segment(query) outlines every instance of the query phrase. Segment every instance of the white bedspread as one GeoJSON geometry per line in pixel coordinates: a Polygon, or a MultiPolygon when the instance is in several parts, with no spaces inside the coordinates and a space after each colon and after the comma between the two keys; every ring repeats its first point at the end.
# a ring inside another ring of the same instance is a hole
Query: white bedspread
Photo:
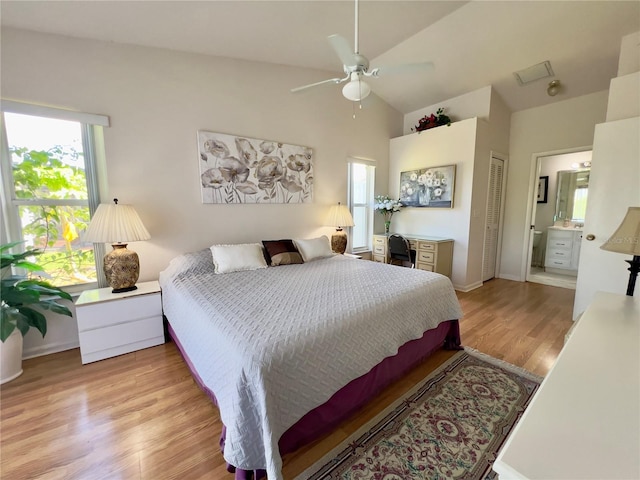
{"type": "Polygon", "coordinates": [[[352,380],[363,375],[385,358],[396,354],[401,345],[422,335],[444,321],[461,318],[462,313],[450,280],[446,277],[428,272],[337,256],[302,264],[215,275],[210,250],[178,256],[160,276],[164,312],[179,340],[203,381],[217,396],[222,421],[227,427],[224,459],[242,469],[266,468],[270,480],[281,479],[281,460],[277,445],[280,436],[306,413],[327,401],[333,394],[352,380]]]}

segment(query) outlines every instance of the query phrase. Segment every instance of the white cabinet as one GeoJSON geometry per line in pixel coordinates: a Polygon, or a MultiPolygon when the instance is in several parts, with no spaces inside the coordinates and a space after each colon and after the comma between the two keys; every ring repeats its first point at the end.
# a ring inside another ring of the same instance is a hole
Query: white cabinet
{"type": "Polygon", "coordinates": [[[137,283],[138,288],[133,291],[121,293],[113,293],[111,288],[87,290],[82,293],[76,303],[76,312],[82,361],[84,364],[123,354],[164,343],[164,334],[160,288],[157,281],[137,283]]]}
{"type": "Polygon", "coordinates": [[[579,257],[580,253],[580,246],[582,238],[582,230],[578,230],[550,227],[547,231],[547,240],[545,260],[545,267],[547,271],[570,275],[577,275],[579,257]]]}
{"type": "Polygon", "coordinates": [[[640,427],[640,361],[640,299],[619,294],[597,292],[592,302],[578,322],[556,361],[494,462],[493,469],[501,480],[545,479],[550,480],[583,479],[640,479],[640,427]]]}

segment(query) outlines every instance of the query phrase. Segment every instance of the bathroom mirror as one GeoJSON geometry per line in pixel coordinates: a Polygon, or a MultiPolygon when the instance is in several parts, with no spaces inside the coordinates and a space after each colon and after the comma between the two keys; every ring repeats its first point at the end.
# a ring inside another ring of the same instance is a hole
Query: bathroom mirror
{"type": "Polygon", "coordinates": [[[557,184],[556,210],[554,220],[568,220],[574,222],[584,222],[587,201],[590,171],[589,167],[588,169],[558,171],[557,184]]]}

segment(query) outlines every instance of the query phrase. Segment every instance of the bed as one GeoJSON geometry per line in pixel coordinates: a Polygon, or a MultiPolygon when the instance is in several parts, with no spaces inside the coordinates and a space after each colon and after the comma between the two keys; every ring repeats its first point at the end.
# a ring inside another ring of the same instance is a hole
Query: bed
{"type": "Polygon", "coordinates": [[[216,272],[210,249],[178,256],[160,275],[163,306],[170,333],[197,381],[218,406],[223,426],[221,446],[230,471],[236,471],[236,478],[258,478],[266,472],[270,480],[281,479],[281,455],[293,450],[331,428],[383,388],[438,348],[460,348],[458,321],[462,313],[450,280],[442,275],[335,255],[303,263],[221,274],[216,272]]]}

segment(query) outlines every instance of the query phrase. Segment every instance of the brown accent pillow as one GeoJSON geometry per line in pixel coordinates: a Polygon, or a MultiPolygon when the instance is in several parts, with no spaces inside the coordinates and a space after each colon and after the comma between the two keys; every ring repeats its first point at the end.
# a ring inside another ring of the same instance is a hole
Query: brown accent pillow
{"type": "Polygon", "coordinates": [[[272,266],[295,264],[302,264],[303,260],[295,245],[291,239],[262,241],[267,258],[267,263],[272,266]]]}

